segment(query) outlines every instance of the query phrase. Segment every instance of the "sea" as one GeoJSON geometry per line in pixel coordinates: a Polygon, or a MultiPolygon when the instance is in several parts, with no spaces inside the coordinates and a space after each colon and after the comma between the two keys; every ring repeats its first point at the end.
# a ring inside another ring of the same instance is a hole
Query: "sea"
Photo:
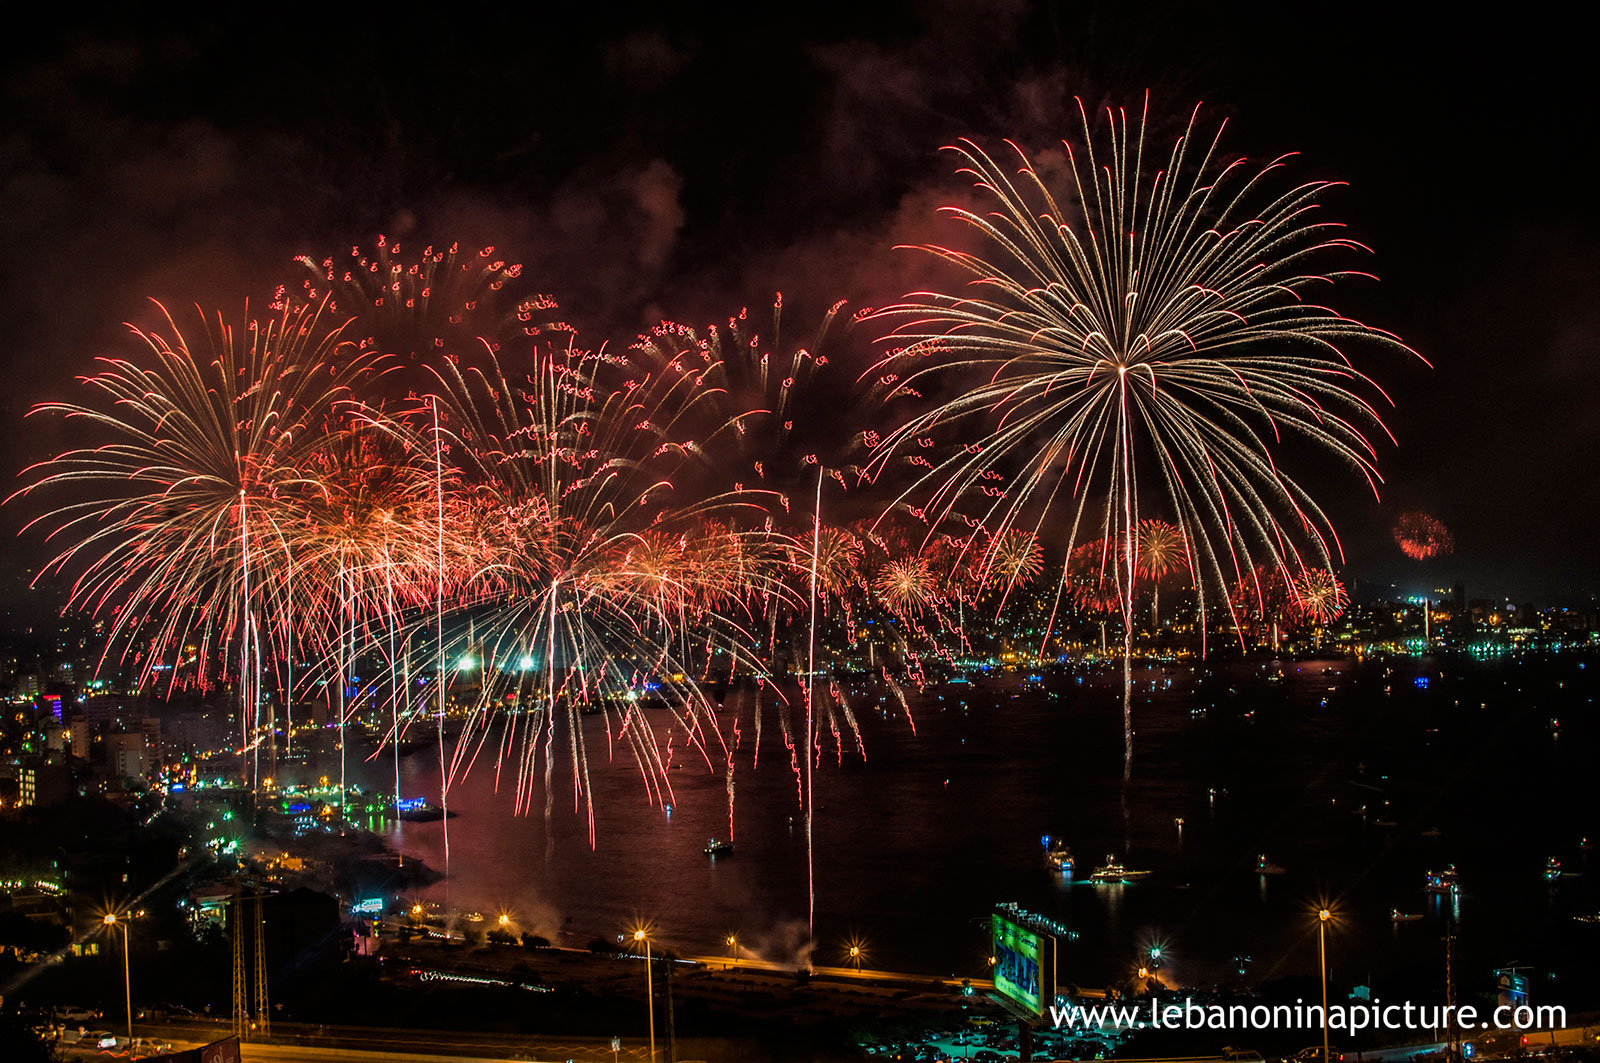
{"type": "MultiPolygon", "coordinates": [[[[870,967],[963,978],[987,975],[991,911],[1010,902],[1070,927],[1057,961],[1062,985],[1121,985],[1154,955],[1167,985],[1254,987],[1318,974],[1318,909],[1333,911],[1325,943],[1330,981],[1407,993],[1444,983],[1448,951],[1458,994],[1491,993],[1508,970],[1526,978],[1536,1002],[1594,999],[1600,924],[1580,918],[1600,913],[1600,804],[1595,799],[1600,730],[1594,707],[1600,657],[1507,655],[1483,660],[1469,657],[1142,662],[1134,669],[1126,728],[1121,665],[1011,670],[905,693],[864,685],[849,697],[853,718],[821,722],[809,872],[800,777],[768,695],[758,742],[754,693],[732,692],[723,704],[722,732],[734,746],[731,824],[727,754],[718,746],[702,757],[665,708],[647,709],[658,741],[673,752],[659,796],[603,715],[582,716],[593,796],[594,837],[560,741],[547,795],[541,766],[530,808],[516,809],[517,763],[497,761],[495,735],[449,793],[449,821],[399,823],[389,835],[395,849],[448,874],[427,898],[568,945],[615,941],[645,924],[657,946],[689,955],[725,955],[730,934],[743,954],[783,962],[844,965],[853,943],[870,967]],[[1112,859],[1150,875],[1118,886],[1090,883],[1092,869],[1112,859]],[[1459,888],[1443,894],[1425,892],[1427,874],[1455,867],[1459,888]],[[1050,840],[1070,846],[1076,864],[1070,875],[1047,865],[1050,840]],[[711,839],[733,841],[733,853],[712,858],[703,851],[711,839]]],[[[438,798],[440,761],[426,750],[400,759],[401,796],[438,798]]],[[[386,752],[363,764],[370,786],[394,786],[386,752]]]]}

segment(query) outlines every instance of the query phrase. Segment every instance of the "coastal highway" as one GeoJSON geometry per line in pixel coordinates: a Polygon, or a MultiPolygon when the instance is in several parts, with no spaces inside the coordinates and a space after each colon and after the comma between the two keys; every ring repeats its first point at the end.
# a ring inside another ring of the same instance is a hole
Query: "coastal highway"
{"type": "MultiPolygon", "coordinates": [[[[567,1063],[640,1063],[648,1058],[648,1046],[642,1039],[624,1038],[614,1054],[611,1039],[557,1035],[546,1038],[476,1032],[274,1023],[271,1044],[245,1042],[240,1048],[244,1063],[401,1063],[465,1063],[469,1061],[499,1061],[567,1063]]],[[[135,1024],[135,1035],[173,1043],[175,1050],[190,1048],[228,1037],[232,1033],[228,1023],[200,1021],[135,1024]]],[[[108,1059],[127,1058],[107,1052],[91,1052],[81,1058],[108,1059]]]]}

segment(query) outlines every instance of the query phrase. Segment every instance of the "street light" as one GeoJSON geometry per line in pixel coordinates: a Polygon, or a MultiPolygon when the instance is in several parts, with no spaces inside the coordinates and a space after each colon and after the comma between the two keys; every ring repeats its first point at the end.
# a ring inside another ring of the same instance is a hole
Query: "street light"
{"type": "Polygon", "coordinates": [[[1328,1027],[1327,974],[1325,943],[1325,933],[1327,925],[1332,919],[1331,911],[1325,907],[1318,910],[1319,956],[1321,971],[1323,1036],[1323,1063],[1329,1063],[1330,1056],[1328,1027]]]}
{"type": "Polygon", "coordinates": [[[652,965],[648,936],[644,928],[634,930],[633,939],[643,944],[646,961],[647,985],[647,1019],[649,1026],[650,1063],[655,1063],[656,1055],[653,1015],[653,988],[652,965]]]}
{"type": "MultiPolygon", "coordinates": [[[[129,967],[129,949],[128,926],[127,922],[123,920],[122,925],[124,940],[124,963],[125,1003],[129,1048],[132,1052],[133,1035],[131,1002],[131,981],[129,967]]],[[[104,916],[103,923],[114,938],[114,931],[119,921],[117,916],[113,911],[104,916]]]]}
{"type": "Polygon", "coordinates": [[[849,955],[858,973],[861,969],[861,949],[859,945],[851,945],[849,949],[849,955]]]}
{"type": "Polygon", "coordinates": [[[737,938],[736,934],[729,933],[724,940],[727,947],[730,964],[737,958],[737,938]]]}

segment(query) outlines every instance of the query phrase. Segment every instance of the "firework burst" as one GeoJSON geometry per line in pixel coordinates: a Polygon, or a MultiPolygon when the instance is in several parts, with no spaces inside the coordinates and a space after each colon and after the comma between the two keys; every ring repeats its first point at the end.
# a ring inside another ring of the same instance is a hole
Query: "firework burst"
{"type": "Polygon", "coordinates": [[[256,745],[263,647],[281,627],[262,618],[278,606],[285,573],[306,497],[305,463],[335,419],[380,366],[326,323],[322,306],[284,305],[274,317],[234,323],[200,314],[197,329],[186,332],[160,304],[164,329],[133,332],[147,350],[138,358],[103,358],[101,370],[82,379],[92,401],[41,404],[32,413],[65,417],[90,444],[67,451],[23,472],[31,480],[18,496],[61,487],[72,499],[35,520],[61,548],[45,570],[75,572],[68,606],[110,617],[106,653],[132,663],[141,682],[176,662],[185,643],[197,643],[191,681],[205,688],[230,675],[240,681],[245,745],[256,745]]]}
{"type": "Polygon", "coordinates": [[[1291,593],[1294,614],[1319,628],[1325,626],[1340,616],[1349,603],[1348,595],[1342,583],[1331,570],[1322,568],[1308,568],[1300,573],[1292,582],[1291,593]]]}
{"type": "Polygon", "coordinates": [[[907,387],[935,394],[949,377],[959,396],[912,418],[884,439],[877,462],[926,454],[920,442],[974,417],[992,418],[996,427],[930,463],[904,495],[925,493],[930,514],[949,514],[960,500],[982,496],[988,511],[1004,522],[1028,507],[1068,510],[1071,541],[1087,521],[1114,544],[1126,638],[1131,639],[1132,584],[1138,570],[1142,494],[1160,494],[1190,552],[1203,611],[1206,582],[1225,588],[1260,557],[1298,569],[1302,553],[1321,561],[1338,552],[1333,530],[1307,490],[1281,468],[1275,453],[1287,438],[1309,442],[1377,484],[1376,451],[1367,434],[1385,430],[1365,392],[1382,394],[1345,356],[1348,342],[1405,350],[1396,339],[1307,298],[1307,293],[1350,274],[1314,266],[1329,254],[1361,248],[1315,210],[1329,182],[1280,185],[1281,159],[1256,168],[1223,160],[1216,138],[1204,139],[1193,119],[1156,170],[1146,122],[1111,111],[1106,140],[1097,138],[1084,111],[1082,143],[1066,145],[1070,197],[1065,207],[1019,149],[1003,164],[970,142],[952,150],[995,208],[984,214],[948,207],[989,246],[990,257],[938,247],[926,248],[972,278],[960,294],[920,293],[882,311],[895,346],[876,371],[907,387]],[[1085,512],[1091,497],[1104,500],[1098,514],[1085,512]]]}
{"type": "Polygon", "coordinates": [[[878,572],[873,581],[873,588],[891,611],[904,616],[918,616],[926,609],[933,608],[939,593],[939,585],[931,566],[926,558],[919,556],[890,559],[878,572]]]}
{"type": "Polygon", "coordinates": [[[1403,553],[1414,560],[1422,561],[1454,552],[1454,539],[1444,524],[1431,514],[1419,511],[1409,511],[1401,515],[1393,529],[1393,538],[1403,553]]]}
{"type": "Polygon", "coordinates": [[[318,260],[302,255],[296,260],[309,274],[303,282],[304,296],[314,301],[332,297],[328,309],[355,315],[366,334],[358,336],[363,349],[379,350],[419,363],[445,357],[474,357],[485,345],[498,352],[502,336],[538,337],[571,332],[571,326],[556,318],[560,307],[551,295],[526,291],[522,266],[500,257],[493,246],[467,251],[454,242],[447,247],[427,246],[407,256],[400,243],[379,235],[372,253],[354,245],[347,253],[318,260]]]}

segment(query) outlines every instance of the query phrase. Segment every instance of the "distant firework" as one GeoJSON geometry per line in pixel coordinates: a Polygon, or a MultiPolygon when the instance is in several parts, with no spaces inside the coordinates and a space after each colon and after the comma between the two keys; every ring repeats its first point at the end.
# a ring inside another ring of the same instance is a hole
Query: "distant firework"
{"type": "Polygon", "coordinates": [[[1420,511],[1410,511],[1401,515],[1393,530],[1393,536],[1396,543],[1405,554],[1415,560],[1421,561],[1454,552],[1454,541],[1452,535],[1442,522],[1430,514],[1420,511]]]}
{"type": "Polygon", "coordinates": [[[887,606],[896,613],[914,615],[933,604],[938,591],[938,582],[927,561],[919,555],[892,560],[880,570],[874,582],[874,587],[887,606]]]}
{"type": "Polygon", "coordinates": [[[1310,568],[1303,571],[1293,582],[1294,611],[1303,619],[1317,626],[1324,626],[1340,616],[1349,602],[1348,594],[1337,576],[1330,569],[1310,568]]]}
{"type": "Polygon", "coordinates": [[[1187,546],[1182,531],[1175,525],[1159,519],[1149,519],[1140,522],[1136,539],[1136,572],[1141,578],[1157,581],[1174,572],[1188,570],[1187,546]]]}
{"type": "Polygon", "coordinates": [[[999,584],[1008,590],[1029,582],[1043,571],[1043,550],[1036,536],[1028,531],[1013,528],[1006,530],[991,540],[980,561],[983,577],[999,584]]]}
{"type": "Polygon", "coordinates": [[[1122,595],[1117,575],[1118,556],[1114,546],[1103,538],[1077,546],[1070,554],[1066,566],[1065,577],[1067,593],[1080,611],[1092,614],[1108,614],[1116,612],[1120,607],[1122,595]]]}

